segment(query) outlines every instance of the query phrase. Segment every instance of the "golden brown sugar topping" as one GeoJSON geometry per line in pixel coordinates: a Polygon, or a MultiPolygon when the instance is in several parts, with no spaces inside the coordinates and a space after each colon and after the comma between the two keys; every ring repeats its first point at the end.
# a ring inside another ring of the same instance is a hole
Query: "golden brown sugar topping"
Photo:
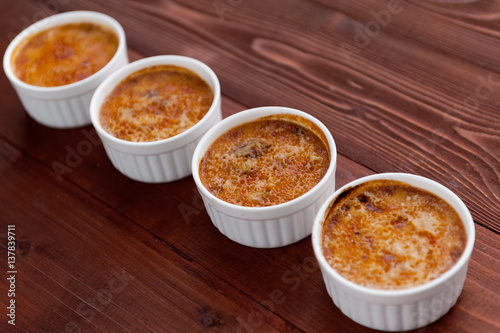
{"type": "Polygon", "coordinates": [[[208,149],[200,164],[199,170],[202,183],[211,193],[222,200],[237,205],[254,207],[269,206],[284,203],[300,196],[307,192],[312,188],[323,178],[330,164],[329,151],[323,139],[310,129],[292,121],[279,119],[261,119],[238,126],[230,130],[218,138],[208,149]]]}
{"type": "Polygon", "coordinates": [[[118,37],[110,28],[96,24],[83,22],[57,26],[31,35],[21,42],[14,51],[11,59],[11,63],[14,73],[20,80],[35,86],[48,87],[60,86],[76,82],[85,79],[100,70],[112,59],[118,47],[118,37]]]}
{"type": "Polygon", "coordinates": [[[182,67],[166,65],[160,65],[146,68],[132,74],[123,80],[107,97],[101,107],[100,114],[100,123],[105,131],[120,139],[136,142],[147,142],[160,140],[172,137],[192,127],[203,118],[210,108],[214,98],[214,94],[210,86],[195,73],[188,69],[182,67]]]}
{"type": "Polygon", "coordinates": [[[323,253],[328,263],[341,275],[357,284],[378,289],[400,289],[420,285],[434,279],[452,267],[463,253],[467,238],[464,225],[457,213],[446,201],[428,191],[414,187],[402,182],[389,180],[373,180],[350,189],[337,198],[327,213],[322,234],[323,253]]]}

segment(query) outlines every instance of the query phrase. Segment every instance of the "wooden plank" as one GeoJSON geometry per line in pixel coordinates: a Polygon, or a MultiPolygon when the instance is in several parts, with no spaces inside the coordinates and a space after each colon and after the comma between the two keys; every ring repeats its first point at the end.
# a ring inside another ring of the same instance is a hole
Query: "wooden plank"
{"type": "MultiPolygon", "coordinates": [[[[19,31],[24,23],[52,12],[85,8],[105,12],[117,18],[126,27],[131,60],[163,53],[181,54],[196,57],[213,67],[221,80],[223,95],[222,108],[224,117],[249,107],[271,104],[285,105],[309,111],[327,125],[339,145],[337,187],[372,172],[403,171],[418,173],[439,180],[465,199],[477,223],[477,240],[463,294],[451,312],[427,329],[439,332],[493,332],[499,329],[500,288],[497,268],[500,249],[498,216],[499,132],[498,102],[494,99],[496,83],[494,55],[498,49],[495,21],[460,21],[463,7],[404,3],[416,13],[404,10],[366,46],[346,57],[340,44],[351,42],[357,26],[372,21],[370,10],[384,10],[384,3],[366,2],[315,3],[303,1],[258,3],[249,1],[233,2],[222,18],[215,5],[229,2],[164,1],[107,3],[74,0],[49,8],[46,2],[22,0],[0,7],[8,18],[0,22],[3,31],[19,31]],[[439,32],[441,18],[462,33],[463,38],[438,42],[453,30],[439,32]],[[424,16],[431,28],[411,27],[411,15],[424,16]],[[477,86],[490,95],[480,98],[475,95],[477,86]],[[484,56],[480,45],[489,45],[491,52],[484,56]],[[453,54],[454,48],[460,48],[459,56],[453,54]]],[[[3,182],[0,194],[0,227],[14,222],[22,234],[18,245],[20,270],[19,323],[23,331],[79,330],[84,331],[171,331],[211,329],[221,331],[325,331],[334,327],[344,331],[368,331],[344,317],[327,296],[308,238],[292,246],[269,250],[246,248],[227,239],[211,224],[190,177],[170,184],[142,184],[126,178],[112,167],[91,126],[70,130],[53,130],[37,124],[26,115],[5,77],[0,80],[3,111],[0,115],[0,174],[3,182]],[[69,168],[60,176],[53,170],[56,162],[69,168]],[[91,147],[83,154],[82,146],[91,147]]],[[[496,4],[475,6],[468,19],[481,17],[496,4]]],[[[0,239],[0,256],[5,257],[4,239],[0,239]]],[[[0,45],[7,46],[8,39],[0,38],[0,45]]],[[[7,281],[1,280],[0,289],[5,290],[7,281]]],[[[0,332],[9,329],[2,320],[0,332]]]]}
{"type": "MultiPolygon", "coordinates": [[[[239,326],[238,317],[240,313],[252,313],[256,305],[252,305],[253,300],[196,262],[181,255],[138,225],[69,182],[65,182],[60,186],[49,174],[50,170],[27,156],[12,169],[5,166],[11,162],[0,159],[0,169],[8,181],[3,184],[6,191],[1,191],[0,210],[9,213],[2,216],[3,223],[15,224],[18,239],[29,243],[29,253],[17,256],[18,286],[29,286],[20,290],[16,297],[19,304],[18,313],[27,315],[40,329],[52,331],[66,327],[84,329],[90,325],[101,331],[156,330],[160,328],[170,331],[178,331],[189,328],[201,329],[208,325],[224,325],[225,329],[234,330],[239,326]],[[34,188],[39,190],[21,191],[28,188],[34,188]],[[28,170],[38,170],[36,175],[28,170]],[[39,303],[35,309],[30,305],[39,303]]],[[[262,328],[290,326],[274,314],[268,314],[262,328]]],[[[0,252],[6,258],[6,248],[3,242],[0,252]]],[[[3,291],[8,286],[5,279],[0,284],[3,291]]]]}
{"type": "MultiPolygon", "coordinates": [[[[221,21],[213,5],[194,2],[155,4],[129,1],[122,9],[107,3],[91,4],[90,8],[114,15],[126,28],[129,45],[147,55],[166,54],[181,54],[198,58],[212,67],[220,77],[223,94],[247,107],[270,105],[286,105],[312,113],[328,126],[337,142],[341,154],[377,172],[397,171],[420,174],[436,180],[451,188],[462,197],[470,208],[476,222],[499,233],[500,227],[494,218],[500,214],[498,203],[500,199],[500,117],[496,111],[500,104],[494,97],[498,92],[500,77],[484,68],[484,64],[477,61],[479,49],[448,39],[446,43],[437,43],[439,35],[434,26],[424,31],[435,31],[428,38],[434,42],[431,49],[414,34],[401,38],[403,32],[410,29],[403,23],[413,16],[409,8],[394,17],[394,24],[387,25],[369,44],[346,58],[338,46],[352,39],[356,29],[371,17],[368,8],[378,11],[385,10],[383,5],[372,2],[371,7],[343,6],[338,7],[309,5],[310,15],[316,14],[314,24],[300,18],[301,11],[288,12],[298,17],[284,17],[280,10],[286,6],[276,2],[268,8],[260,8],[249,2],[242,2],[221,21]],[[449,49],[463,47],[463,58],[449,57],[449,49]],[[254,15],[259,9],[266,15],[254,15]],[[391,57],[387,56],[386,50],[391,50],[391,57]]],[[[491,54],[500,52],[494,38],[480,31],[449,25],[472,41],[486,39],[491,42],[491,54]]],[[[418,14],[430,21],[443,17],[425,8],[416,8],[418,14]]],[[[75,1],[61,7],[65,10],[75,9],[86,4],[75,1]]]]}
{"type": "MultiPolygon", "coordinates": [[[[51,170],[28,158],[16,162],[15,168],[5,168],[5,159],[0,165],[12,188],[10,197],[3,194],[1,211],[11,212],[5,219],[16,223],[18,230],[29,229],[24,238],[28,239],[30,251],[19,261],[27,280],[19,280],[23,284],[32,279],[38,283],[35,300],[47,302],[46,307],[35,320],[37,325],[73,325],[82,328],[89,323],[104,331],[123,329],[134,327],[145,330],[157,327],[171,327],[173,331],[183,325],[194,325],[192,301],[197,304],[196,310],[213,313],[229,327],[232,318],[234,328],[246,326],[260,328],[275,314],[298,328],[317,330],[326,329],[332,325],[332,320],[346,329],[352,326],[333,305],[325,292],[321,276],[314,260],[309,238],[293,246],[272,250],[258,250],[240,246],[222,236],[209,223],[203,211],[185,226],[182,220],[161,218],[162,207],[158,205],[149,206],[139,205],[158,218],[144,219],[144,213],[133,209],[127,212],[107,206],[69,182],[63,182],[61,189],[58,182],[49,176],[51,170]],[[109,284],[114,275],[116,280],[121,276],[129,277],[123,291],[111,296],[112,302],[101,308],[93,298],[106,297],[106,290],[119,290],[115,283],[109,284]],[[245,294],[237,301],[247,305],[231,316],[223,312],[236,306],[224,304],[234,297],[237,289],[245,294]],[[26,171],[41,168],[46,177],[28,176],[26,171]],[[15,190],[32,185],[45,190],[26,192],[15,190]],[[158,308],[176,320],[160,322],[156,317],[163,318],[158,308]],[[150,327],[136,320],[127,321],[132,310],[135,317],[150,322],[150,327]],[[213,292],[227,290],[227,297],[222,302],[213,292]],[[212,307],[214,303],[223,306],[222,314],[212,307]],[[178,312],[177,307],[185,307],[190,316],[178,312]],[[318,313],[329,314],[321,318],[314,318],[318,313]],[[189,301],[179,294],[191,295],[189,301]],[[192,299],[201,292],[201,300],[192,299]],[[308,311],[303,310],[303,303],[308,304],[308,311]]],[[[458,321],[464,330],[476,328],[470,324],[470,316],[481,319],[485,329],[493,328],[486,323],[495,323],[495,304],[499,304],[498,286],[483,277],[494,275],[490,267],[497,267],[500,249],[491,232],[482,228],[478,232],[478,243],[472,259],[468,281],[456,309],[433,326],[439,328],[458,321]],[[492,306],[476,307],[479,301],[492,306]]],[[[143,191],[119,194],[128,198],[123,207],[130,206],[144,195],[143,191]]],[[[20,293],[18,300],[26,299],[33,303],[30,293],[20,293]]],[[[20,307],[19,311],[34,314],[33,309],[20,307]]],[[[160,190],[156,195],[164,198],[160,190]]],[[[285,325],[273,322],[269,325],[285,325]]]]}

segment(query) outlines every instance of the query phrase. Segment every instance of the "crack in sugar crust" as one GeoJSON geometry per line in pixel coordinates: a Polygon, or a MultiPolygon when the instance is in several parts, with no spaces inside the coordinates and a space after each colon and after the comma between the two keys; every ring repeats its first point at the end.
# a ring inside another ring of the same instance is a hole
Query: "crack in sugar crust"
{"type": "Polygon", "coordinates": [[[202,183],[215,196],[227,202],[238,205],[252,207],[271,206],[292,200],[306,193],[318,183],[324,176],[330,164],[329,151],[323,140],[311,130],[295,122],[281,119],[262,119],[238,126],[230,130],[214,141],[205,154],[200,164],[199,170],[202,183]]]}
{"type": "Polygon", "coordinates": [[[185,131],[193,126],[203,118],[211,107],[214,97],[211,87],[193,71],[182,67],[166,65],[159,65],[146,68],[138,71],[125,78],[106,98],[101,107],[99,117],[100,123],[105,131],[120,139],[136,142],[145,142],[156,141],[172,137],[185,131]]]}
{"type": "Polygon", "coordinates": [[[339,274],[360,285],[380,289],[400,289],[420,285],[434,279],[452,267],[464,251],[467,238],[463,223],[455,210],[444,200],[429,192],[398,181],[384,180],[376,180],[361,184],[343,193],[332,205],[326,216],[322,235],[323,253],[327,261],[339,274]]]}

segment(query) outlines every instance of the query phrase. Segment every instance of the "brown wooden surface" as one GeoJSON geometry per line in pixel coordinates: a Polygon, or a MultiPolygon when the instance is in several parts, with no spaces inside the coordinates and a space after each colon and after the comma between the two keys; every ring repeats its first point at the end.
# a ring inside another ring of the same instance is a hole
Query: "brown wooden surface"
{"type": "MultiPolygon", "coordinates": [[[[386,1],[227,0],[191,1],[1,0],[0,45],[4,51],[11,38],[30,23],[57,12],[81,9],[96,10],[113,16],[125,27],[131,60],[162,54],[179,54],[197,58],[213,68],[222,84],[222,115],[227,116],[250,107],[280,105],[301,109],[319,118],[330,130],[338,147],[337,187],[371,173],[400,171],[414,173],[434,179],[457,193],[470,209],[476,224],[476,242],[463,292],[449,314],[418,332],[500,332],[500,8],[499,1],[423,1],[403,2],[395,9],[386,1]],[[358,32],[366,29],[370,35],[363,38],[358,32]]],[[[113,168],[99,141],[60,180],[52,169],[53,162],[66,163],[67,154],[95,136],[91,126],[69,130],[54,130],[38,124],[27,116],[4,74],[0,79],[1,108],[0,117],[0,286],[0,332],[264,332],[283,331],[306,332],[370,332],[343,315],[330,300],[314,258],[309,237],[293,245],[276,249],[253,249],[236,244],[219,233],[206,214],[191,177],[168,184],[143,184],[126,178],[113,168]],[[16,225],[16,327],[7,324],[7,225],[16,225]]]]}

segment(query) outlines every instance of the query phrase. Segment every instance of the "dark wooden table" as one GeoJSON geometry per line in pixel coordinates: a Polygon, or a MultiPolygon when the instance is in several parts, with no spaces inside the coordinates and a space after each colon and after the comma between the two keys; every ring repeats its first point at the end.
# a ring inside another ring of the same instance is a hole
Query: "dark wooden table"
{"type": "MultiPolygon", "coordinates": [[[[131,61],[152,55],[177,54],[194,57],[208,64],[218,75],[222,88],[222,109],[224,117],[253,106],[280,105],[300,109],[317,117],[329,128],[338,147],[337,187],[365,175],[383,172],[407,172],[429,177],[449,187],[463,199],[474,217],[477,236],[463,292],[449,314],[418,332],[500,332],[500,3],[496,1],[356,1],[152,0],[145,1],[49,0],[2,0],[0,45],[4,51],[12,37],[28,25],[53,13],[82,9],[99,11],[115,17],[126,30],[131,61]]],[[[1,74],[0,147],[0,285],[0,332],[261,332],[284,331],[323,332],[359,332],[370,331],[347,318],[332,304],[314,259],[310,237],[292,245],[275,249],[252,249],[230,241],[211,224],[191,177],[171,183],[153,185],[132,181],[113,168],[91,126],[68,130],[54,130],[38,124],[27,115],[5,76],[1,74]],[[11,288],[8,261],[8,225],[15,226],[15,295],[8,295],[11,288]],[[8,325],[10,300],[15,300],[15,326],[8,325]],[[60,178],[54,171],[54,162],[69,166],[60,178]]]]}

